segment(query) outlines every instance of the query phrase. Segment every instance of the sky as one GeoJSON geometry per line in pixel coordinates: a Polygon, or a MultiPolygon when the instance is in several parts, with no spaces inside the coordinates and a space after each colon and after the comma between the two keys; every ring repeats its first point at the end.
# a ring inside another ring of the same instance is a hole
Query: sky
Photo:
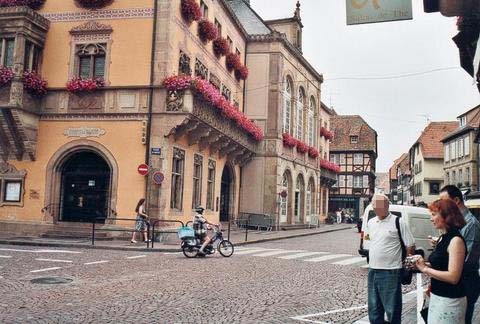
{"type": "MultiPolygon", "coordinates": [[[[470,76],[460,67],[458,50],[451,38],[457,34],[456,19],[445,17],[438,13],[429,14],[423,13],[423,0],[413,0],[413,20],[346,26],[346,0],[301,0],[301,15],[303,26],[303,54],[325,79],[322,89],[322,101],[340,114],[360,114],[378,134],[378,149],[377,172],[386,172],[400,155],[409,150],[429,121],[443,121],[456,120],[457,116],[480,104],[480,95],[470,76]],[[379,77],[383,79],[370,79],[379,77]]],[[[296,0],[251,0],[251,5],[264,20],[293,16],[296,0]]]]}

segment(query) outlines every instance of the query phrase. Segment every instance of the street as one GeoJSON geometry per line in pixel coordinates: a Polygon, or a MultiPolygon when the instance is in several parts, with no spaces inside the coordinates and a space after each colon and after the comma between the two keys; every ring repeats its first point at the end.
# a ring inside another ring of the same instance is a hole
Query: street
{"type": "Polygon", "coordinates": [[[0,291],[2,298],[0,305],[0,323],[64,323],[68,322],[89,323],[212,323],[289,323],[314,322],[352,323],[366,314],[366,262],[356,255],[359,234],[352,229],[280,241],[239,247],[231,258],[223,258],[219,254],[203,259],[187,259],[180,253],[150,253],[79,249],[61,249],[0,245],[0,291]],[[31,279],[53,277],[72,279],[70,283],[56,284],[34,284],[31,279]]]}

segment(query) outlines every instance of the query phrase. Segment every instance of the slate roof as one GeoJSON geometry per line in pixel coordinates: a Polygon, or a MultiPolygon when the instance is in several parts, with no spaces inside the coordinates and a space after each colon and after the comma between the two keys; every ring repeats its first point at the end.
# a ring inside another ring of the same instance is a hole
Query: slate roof
{"type": "Polygon", "coordinates": [[[402,161],[407,157],[408,157],[408,155],[407,153],[403,153],[399,158],[394,161],[394,163],[389,170],[390,178],[390,180],[398,180],[397,173],[397,169],[402,161]]]}
{"type": "Polygon", "coordinates": [[[377,134],[375,130],[369,126],[361,116],[357,115],[336,115],[330,117],[330,129],[334,132],[334,136],[330,146],[330,151],[372,151],[377,153],[377,134]],[[350,140],[350,136],[359,136],[358,144],[352,144],[350,140]]]}
{"type": "Polygon", "coordinates": [[[243,0],[225,0],[225,2],[233,11],[245,30],[249,35],[269,35],[272,31],[250,6],[243,0]]]}
{"type": "Polygon", "coordinates": [[[446,122],[431,122],[424,130],[418,139],[411,148],[415,146],[419,144],[424,158],[437,159],[443,159],[444,155],[444,147],[442,141],[447,135],[457,129],[460,124],[456,121],[450,121],[446,122]]]}

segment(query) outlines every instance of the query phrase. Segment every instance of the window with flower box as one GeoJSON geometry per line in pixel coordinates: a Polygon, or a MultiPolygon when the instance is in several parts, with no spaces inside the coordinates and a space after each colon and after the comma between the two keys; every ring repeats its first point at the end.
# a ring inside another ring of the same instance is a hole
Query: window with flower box
{"type": "Polygon", "coordinates": [[[40,47],[37,45],[27,40],[25,46],[24,68],[25,70],[30,71],[34,71],[39,72],[39,64],[42,51],[40,47]]]}
{"type": "Polygon", "coordinates": [[[76,53],[78,60],[78,66],[76,75],[81,78],[85,79],[92,78],[105,78],[105,67],[107,47],[107,43],[91,43],[89,44],[85,44],[77,45],[76,53]]]}
{"type": "Polygon", "coordinates": [[[283,108],[283,132],[289,134],[290,132],[291,115],[292,99],[292,84],[290,79],[286,78],[284,85],[283,97],[284,101],[283,108]]]}
{"type": "Polygon", "coordinates": [[[200,79],[208,80],[208,68],[197,58],[196,57],[195,64],[195,76],[202,78],[200,79]]]}
{"type": "Polygon", "coordinates": [[[182,210],[183,194],[184,173],[185,151],[177,148],[173,148],[172,171],[171,192],[170,207],[171,209],[182,210]]]}
{"type": "Polygon", "coordinates": [[[230,101],[231,97],[231,90],[229,89],[224,85],[222,85],[222,93],[223,97],[229,101],[230,101]]]}
{"type": "Polygon", "coordinates": [[[203,157],[197,154],[194,155],[193,176],[193,187],[192,204],[192,208],[196,208],[196,207],[201,205],[202,180],[203,158],[203,157]]]}
{"type": "Polygon", "coordinates": [[[4,38],[0,40],[0,47],[1,45],[0,54],[1,52],[0,64],[4,66],[9,68],[13,67],[14,63],[14,55],[15,43],[15,39],[11,38],[4,38]]]}
{"type": "Polygon", "coordinates": [[[180,51],[179,62],[179,67],[178,72],[179,70],[179,75],[191,75],[190,57],[186,55],[183,51],[180,51]]]}
{"type": "Polygon", "coordinates": [[[297,122],[296,129],[296,135],[297,139],[301,140],[303,139],[304,123],[304,117],[305,97],[303,88],[300,88],[298,95],[297,107],[296,112],[296,124],[297,122]]]}
{"type": "Polygon", "coordinates": [[[215,185],[215,180],[216,166],[216,162],[212,160],[209,160],[208,167],[207,189],[207,196],[206,209],[214,211],[214,207],[215,185]]]}

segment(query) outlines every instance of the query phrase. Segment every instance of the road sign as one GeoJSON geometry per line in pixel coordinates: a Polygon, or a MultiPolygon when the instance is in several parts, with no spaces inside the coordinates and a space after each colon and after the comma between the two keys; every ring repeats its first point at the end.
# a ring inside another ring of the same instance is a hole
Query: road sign
{"type": "Polygon", "coordinates": [[[151,148],[151,155],[161,155],[161,148],[151,148]]]}
{"type": "Polygon", "coordinates": [[[164,179],[164,174],[162,172],[158,171],[154,173],[152,178],[155,184],[160,185],[163,183],[164,179]]]}
{"type": "Polygon", "coordinates": [[[346,0],[347,20],[347,25],[351,25],[369,23],[385,22],[389,21],[406,20],[412,19],[412,0],[390,0],[386,1],[374,0],[346,0]]]}
{"type": "Polygon", "coordinates": [[[149,169],[148,165],[144,164],[140,164],[137,169],[138,173],[143,176],[147,175],[149,171],[149,169]]]}

